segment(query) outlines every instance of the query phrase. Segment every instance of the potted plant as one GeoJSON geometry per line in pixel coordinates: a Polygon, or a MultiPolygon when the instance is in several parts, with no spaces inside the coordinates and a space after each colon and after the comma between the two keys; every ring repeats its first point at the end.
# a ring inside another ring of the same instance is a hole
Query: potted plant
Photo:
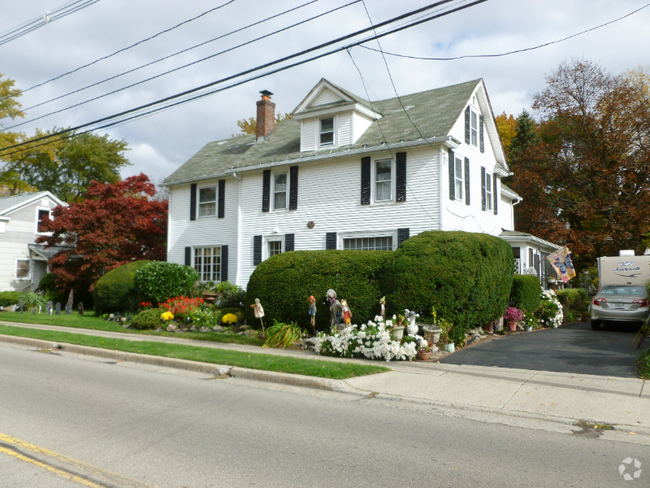
{"type": "Polygon", "coordinates": [[[510,331],[516,331],[518,322],[522,320],[524,315],[522,311],[515,307],[507,307],[504,315],[504,319],[508,324],[510,331]]]}
{"type": "Polygon", "coordinates": [[[420,342],[418,351],[417,355],[419,360],[429,360],[431,355],[431,350],[430,346],[423,344],[428,344],[424,340],[420,342]]]}
{"type": "Polygon", "coordinates": [[[397,316],[393,315],[393,321],[397,321],[397,325],[393,325],[391,328],[391,336],[393,340],[400,341],[403,337],[405,327],[403,324],[405,317],[399,313],[397,316]]]}

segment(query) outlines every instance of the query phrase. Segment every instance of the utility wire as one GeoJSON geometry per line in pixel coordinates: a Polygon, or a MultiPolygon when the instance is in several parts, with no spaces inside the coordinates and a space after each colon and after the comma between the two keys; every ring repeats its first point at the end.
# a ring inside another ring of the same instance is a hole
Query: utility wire
{"type": "Polygon", "coordinates": [[[365,49],[381,53],[386,55],[410,59],[416,60],[439,61],[445,61],[458,60],[468,58],[480,58],[501,57],[510,55],[534,50],[565,41],[584,34],[604,27],[629,17],[650,6],[650,3],[620,17],[599,25],[568,36],[563,38],[548,42],[535,46],[506,52],[502,53],[492,54],[466,55],[453,57],[424,57],[412,56],[389,52],[361,45],[359,46],[365,49]]]}
{"type": "MultiPolygon", "coordinates": [[[[357,36],[373,29],[373,27],[369,27],[302,51],[244,71],[234,75],[137,107],[99,119],[54,133],[0,149],[1,152],[60,136],[88,127],[99,124],[165,103],[197,92],[211,87],[269,67],[357,36]]],[[[383,37],[444,16],[463,10],[487,1],[488,0],[476,0],[468,4],[452,9],[376,35],[339,47],[327,52],[236,82],[226,87],[219,88],[159,107],[140,114],[132,115],[128,118],[91,129],[85,132],[97,130],[112,126],[124,121],[131,120],[175,106],[199,99],[230,88],[325,57],[375,39],[383,37]]],[[[450,2],[454,0],[441,0],[434,3],[399,16],[376,25],[375,27],[382,27],[450,2]]],[[[5,156],[19,151],[4,153],[5,156]]]]}
{"type": "Polygon", "coordinates": [[[362,1],[363,0],[354,0],[353,2],[340,6],[328,11],[267,34],[203,58],[137,82],[120,88],[55,111],[0,129],[0,132],[10,130],[61,112],[89,103],[150,81],[180,70],[208,60],[274,35],[319,18],[362,1]]]}
{"type": "Polygon", "coordinates": [[[43,15],[0,33],[0,45],[10,42],[29,33],[54,21],[69,15],[100,1],[101,0],[73,0],[43,15]]]}

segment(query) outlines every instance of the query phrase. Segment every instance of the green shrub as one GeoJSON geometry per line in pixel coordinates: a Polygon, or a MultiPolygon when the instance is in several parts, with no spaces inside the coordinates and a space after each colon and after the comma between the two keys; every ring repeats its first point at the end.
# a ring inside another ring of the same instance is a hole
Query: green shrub
{"type": "Polygon", "coordinates": [[[59,303],[63,305],[67,302],[69,293],[62,292],[57,288],[56,283],[56,276],[52,273],[46,273],[41,279],[38,285],[38,289],[45,292],[48,300],[52,301],[54,304],[59,303]]]}
{"type": "Polygon", "coordinates": [[[217,303],[218,307],[240,307],[245,300],[246,293],[240,286],[233,284],[228,281],[224,281],[217,284],[214,288],[215,292],[218,294],[217,303]]]}
{"type": "Polygon", "coordinates": [[[537,275],[513,275],[513,280],[510,292],[510,305],[517,308],[530,313],[534,312],[541,305],[540,290],[541,286],[537,275]]]}
{"type": "Polygon", "coordinates": [[[569,289],[557,290],[555,293],[564,310],[570,312],[574,315],[577,315],[583,312],[586,312],[589,306],[590,301],[586,290],[582,288],[567,288],[569,289]]]}
{"type": "Polygon", "coordinates": [[[440,317],[453,324],[453,329],[449,331],[450,338],[459,344],[463,341],[465,332],[471,328],[491,323],[502,316],[507,306],[513,277],[514,259],[511,247],[507,242],[497,237],[484,234],[459,232],[429,231],[410,238],[397,249],[385,275],[384,286],[390,313],[407,309],[418,312],[422,317],[434,306],[440,317]]]}
{"type": "Polygon", "coordinates": [[[275,319],[273,325],[266,330],[266,340],[263,347],[284,348],[289,347],[297,341],[304,335],[304,331],[295,323],[291,322],[285,324],[276,320],[275,319]]]}
{"type": "Polygon", "coordinates": [[[392,257],[393,253],[388,251],[295,251],[277,255],[261,263],[253,273],[248,284],[245,311],[249,323],[259,327],[259,320],[255,319],[251,305],[257,297],[265,310],[265,321],[274,319],[301,324],[309,324],[308,299],[311,294],[317,298],[316,324],[319,330],[330,330],[329,304],[324,303],[327,290],[332,289],[336,291],[339,299],[346,299],[353,314],[353,322],[358,323],[366,322],[379,313],[379,300],[383,295],[380,289],[381,273],[386,264],[392,257]]]}
{"type": "Polygon", "coordinates": [[[7,307],[13,305],[18,304],[19,301],[23,293],[18,291],[5,291],[0,293],[0,307],[7,307]]]}
{"type": "Polygon", "coordinates": [[[148,260],[141,260],[132,262],[121,266],[110,271],[100,278],[96,284],[93,294],[93,299],[95,314],[98,316],[105,313],[110,313],[136,310],[140,299],[134,285],[134,278],[136,271],[152,262],[148,260]]]}
{"type": "Polygon", "coordinates": [[[24,309],[29,310],[36,309],[37,312],[45,311],[47,303],[47,299],[43,296],[36,293],[31,293],[25,292],[20,294],[20,300],[22,300],[24,305],[24,309]]]}
{"type": "Polygon", "coordinates": [[[162,303],[173,297],[188,296],[192,295],[195,284],[200,278],[198,273],[193,267],[161,261],[154,261],[138,270],[135,274],[134,282],[137,291],[144,300],[156,303],[162,303]]]}
{"type": "Polygon", "coordinates": [[[155,329],[162,326],[161,314],[165,312],[165,310],[157,308],[150,308],[142,311],[133,317],[131,324],[133,328],[141,330],[155,329]]]}

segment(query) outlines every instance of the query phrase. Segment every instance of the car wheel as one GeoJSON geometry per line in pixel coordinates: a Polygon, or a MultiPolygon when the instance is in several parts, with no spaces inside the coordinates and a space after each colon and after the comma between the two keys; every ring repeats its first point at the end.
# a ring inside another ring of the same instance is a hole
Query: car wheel
{"type": "Polygon", "coordinates": [[[600,329],[601,323],[600,321],[595,320],[591,320],[591,327],[593,330],[597,330],[600,329]]]}

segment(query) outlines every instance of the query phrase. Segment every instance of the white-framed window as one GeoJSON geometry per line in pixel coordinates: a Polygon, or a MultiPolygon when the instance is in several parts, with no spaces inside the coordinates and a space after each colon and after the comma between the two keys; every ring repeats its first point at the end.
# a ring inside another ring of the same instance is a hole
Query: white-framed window
{"type": "Polygon", "coordinates": [[[196,247],[193,249],[194,255],[194,267],[199,274],[201,281],[205,282],[210,281],[217,282],[221,281],[221,246],[216,246],[214,247],[196,247]]]}
{"type": "Polygon", "coordinates": [[[454,183],[455,187],[454,200],[463,200],[464,190],[464,167],[462,158],[456,157],[454,159],[454,183]]]}
{"type": "Polygon", "coordinates": [[[479,142],[479,116],[477,112],[471,109],[470,110],[470,145],[477,147],[479,142]]]}
{"type": "Polygon", "coordinates": [[[319,147],[329,146],[333,146],[335,144],[334,117],[328,117],[324,118],[321,118],[319,122],[319,147]]]}
{"type": "Polygon", "coordinates": [[[278,210],[287,209],[288,181],[288,173],[278,173],[273,175],[273,206],[274,210],[278,210]]]}
{"type": "Polygon", "coordinates": [[[40,207],[37,211],[37,226],[36,233],[40,234],[44,234],[49,232],[44,231],[42,227],[42,221],[43,221],[45,217],[50,218],[51,218],[51,210],[49,209],[40,209],[40,207]]]}
{"type": "Polygon", "coordinates": [[[486,172],[485,175],[485,192],[486,204],[485,209],[490,212],[493,208],[493,195],[494,195],[492,186],[492,175],[486,172]]]}
{"type": "Polygon", "coordinates": [[[393,199],[393,162],[390,158],[383,160],[376,160],[374,166],[374,183],[375,181],[374,189],[375,201],[379,202],[382,201],[389,201],[393,199]]]}
{"type": "Polygon", "coordinates": [[[393,251],[393,236],[382,236],[380,237],[363,237],[343,238],[343,250],[372,250],[393,251]]]}
{"type": "Polygon", "coordinates": [[[267,243],[267,257],[269,258],[275,255],[282,253],[282,241],[280,240],[268,240],[267,243]]]}
{"type": "Polygon", "coordinates": [[[208,217],[216,215],[217,201],[217,189],[216,185],[211,187],[205,187],[199,189],[199,217],[208,217]]]}
{"type": "Polygon", "coordinates": [[[18,258],[16,261],[16,274],[15,272],[16,279],[29,279],[30,263],[29,259],[18,258]]]}

